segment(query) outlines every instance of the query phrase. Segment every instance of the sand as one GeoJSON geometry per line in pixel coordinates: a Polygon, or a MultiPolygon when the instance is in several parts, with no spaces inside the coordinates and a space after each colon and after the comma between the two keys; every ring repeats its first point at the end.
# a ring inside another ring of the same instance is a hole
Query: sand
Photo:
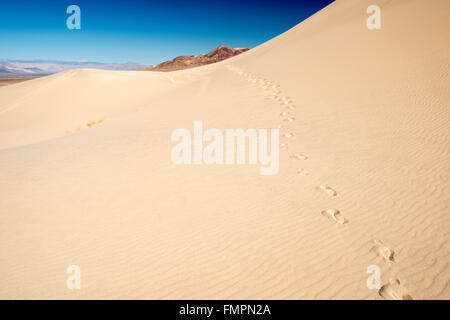
{"type": "Polygon", "coordinates": [[[20,76],[22,75],[15,76],[1,75],[0,73],[0,87],[8,85],[25,81],[34,79],[40,77],[40,75],[32,76],[26,76],[28,75],[20,76]]]}
{"type": "Polygon", "coordinates": [[[239,56],[206,67],[166,73],[90,70],[73,70],[0,88],[0,299],[115,299],[450,299],[449,237],[450,179],[449,42],[450,2],[446,0],[342,1],[335,2],[282,35],[239,56]],[[280,128],[280,167],[277,175],[260,175],[258,165],[174,165],[171,161],[171,133],[178,128],[192,128],[193,120],[201,120],[209,128],[280,128]],[[378,3],[382,13],[382,30],[371,31],[366,28],[367,6],[378,3]],[[77,265],[81,270],[81,290],[69,290],[66,285],[68,266],[77,265]],[[368,289],[366,269],[373,264],[381,269],[381,289],[368,289]]]}

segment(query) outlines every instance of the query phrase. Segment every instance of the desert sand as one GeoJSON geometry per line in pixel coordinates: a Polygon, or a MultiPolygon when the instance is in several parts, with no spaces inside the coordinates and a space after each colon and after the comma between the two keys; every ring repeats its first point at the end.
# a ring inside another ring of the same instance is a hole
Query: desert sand
{"type": "Polygon", "coordinates": [[[12,84],[21,82],[38,78],[40,76],[28,76],[24,75],[26,76],[0,76],[0,87],[12,84]]]}
{"type": "Polygon", "coordinates": [[[131,71],[73,70],[0,88],[0,299],[115,299],[450,299],[450,179],[449,40],[450,2],[446,0],[353,1],[339,0],[274,39],[236,57],[212,65],[168,73],[131,71]],[[201,120],[209,128],[280,128],[280,167],[277,175],[260,176],[257,165],[174,165],[170,159],[172,130],[192,127],[193,120],[201,120]],[[382,14],[382,30],[366,29],[367,6],[378,3],[382,14]],[[72,264],[81,267],[81,290],[66,289],[66,268],[72,264]],[[370,265],[380,266],[383,287],[379,290],[366,287],[370,265]]]}

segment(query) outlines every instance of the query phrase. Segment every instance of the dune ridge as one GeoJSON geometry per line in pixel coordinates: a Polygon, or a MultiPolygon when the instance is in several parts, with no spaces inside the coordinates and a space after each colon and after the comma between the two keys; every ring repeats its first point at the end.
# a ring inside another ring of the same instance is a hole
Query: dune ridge
{"type": "Polygon", "coordinates": [[[0,298],[175,299],[450,299],[449,278],[450,137],[448,36],[449,2],[444,0],[424,1],[374,1],[382,8],[382,30],[370,31],[365,27],[366,9],[373,1],[338,0],[287,32],[250,51],[212,65],[167,73],[91,70],[73,70],[0,88],[0,260],[0,298]],[[280,128],[280,171],[276,176],[261,176],[253,166],[175,166],[170,162],[171,131],[192,126],[192,120],[201,120],[210,128],[280,128]],[[67,290],[65,269],[72,264],[81,266],[82,290],[67,290]],[[380,266],[382,285],[378,291],[366,288],[368,266],[380,266]],[[107,118],[99,127],[67,133],[77,126],[107,118]]]}

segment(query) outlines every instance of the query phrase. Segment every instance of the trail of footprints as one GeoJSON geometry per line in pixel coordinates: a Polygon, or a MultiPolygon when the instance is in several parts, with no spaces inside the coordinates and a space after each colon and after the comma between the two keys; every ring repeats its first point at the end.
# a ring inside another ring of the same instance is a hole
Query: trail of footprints
{"type": "MultiPolygon", "coordinates": [[[[391,300],[413,300],[412,296],[409,294],[407,289],[401,284],[399,279],[390,279],[389,282],[381,287],[378,292],[380,296],[386,299],[391,300]]],[[[396,261],[394,256],[395,252],[382,241],[378,239],[373,239],[372,242],[373,243],[372,250],[373,251],[387,262],[389,265],[395,263],[396,261]]]]}
{"type": "MultiPolygon", "coordinates": [[[[295,118],[292,111],[297,108],[292,98],[288,96],[284,96],[282,93],[281,86],[272,81],[259,77],[252,73],[244,71],[236,67],[228,65],[228,68],[233,72],[253,83],[256,84],[266,91],[266,98],[272,99],[278,102],[281,107],[283,108],[279,114],[282,120],[282,123],[278,125],[278,129],[283,130],[281,136],[283,140],[280,145],[280,148],[285,150],[289,148],[289,141],[295,137],[294,133],[288,131],[284,132],[286,128],[285,123],[291,123],[295,121],[295,118]]],[[[330,220],[338,224],[343,224],[349,221],[336,209],[330,209],[322,211],[322,215],[326,217],[330,220]]],[[[326,194],[332,196],[336,196],[337,192],[333,188],[326,186],[318,186],[317,188],[326,194]]],[[[301,153],[292,153],[289,157],[294,160],[307,160],[308,156],[301,153]]],[[[299,168],[296,173],[301,176],[308,176],[309,172],[303,168],[299,168]]]]}
{"type": "MultiPolygon", "coordinates": [[[[267,94],[266,98],[276,100],[283,109],[279,114],[283,122],[278,125],[278,129],[285,131],[286,125],[295,121],[293,113],[296,107],[291,97],[283,95],[280,85],[276,84],[274,81],[270,81],[264,78],[261,78],[254,74],[229,65],[229,70],[235,73],[253,83],[261,87],[267,94]]],[[[378,294],[385,299],[406,300],[411,300],[412,298],[404,287],[400,283],[399,279],[390,279],[388,283],[384,285],[379,289],[378,294]]],[[[381,240],[375,239],[372,242],[372,250],[389,264],[395,264],[394,251],[386,245],[381,240]]],[[[329,209],[321,211],[321,215],[337,225],[343,225],[349,222],[338,209],[329,209]]],[[[319,185],[315,189],[326,195],[335,198],[338,194],[336,190],[329,186],[325,185],[319,185]]],[[[287,150],[289,146],[288,141],[294,138],[294,133],[287,131],[280,136],[284,139],[280,145],[281,149],[287,150]]],[[[301,153],[291,153],[290,158],[297,161],[304,161],[309,157],[301,153]]],[[[300,167],[297,171],[298,176],[308,176],[310,172],[300,167]]]]}

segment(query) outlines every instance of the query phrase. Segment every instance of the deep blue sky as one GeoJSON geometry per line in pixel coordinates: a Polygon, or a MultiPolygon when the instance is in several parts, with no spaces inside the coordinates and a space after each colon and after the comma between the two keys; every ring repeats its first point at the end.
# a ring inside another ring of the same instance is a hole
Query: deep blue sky
{"type": "Polygon", "coordinates": [[[205,53],[222,44],[238,47],[254,47],[276,36],[292,27],[332,2],[332,0],[258,1],[182,0],[150,0],[146,1],[142,0],[72,0],[68,1],[24,0],[0,0],[0,58],[30,60],[83,60],[101,62],[138,62],[148,65],[155,64],[182,55],[205,53]],[[81,30],[67,30],[66,20],[69,16],[65,11],[70,4],[77,4],[81,9],[81,30]]]}

